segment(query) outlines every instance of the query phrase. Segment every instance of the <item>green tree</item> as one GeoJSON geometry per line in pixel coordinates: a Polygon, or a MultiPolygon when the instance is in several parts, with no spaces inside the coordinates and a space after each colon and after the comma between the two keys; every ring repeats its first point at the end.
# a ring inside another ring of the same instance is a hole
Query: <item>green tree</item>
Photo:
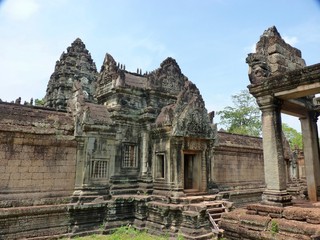
{"type": "Polygon", "coordinates": [[[219,123],[226,127],[228,132],[232,133],[248,135],[255,136],[261,136],[261,114],[258,106],[256,102],[254,97],[250,94],[248,90],[243,90],[238,94],[232,96],[232,101],[235,106],[227,106],[221,111],[217,113],[220,117],[221,122],[219,123]]]}
{"type": "Polygon", "coordinates": [[[35,105],[38,106],[43,106],[44,104],[44,99],[35,99],[35,105]]]}
{"type": "Polygon", "coordinates": [[[284,123],[282,125],[282,130],[289,143],[291,149],[296,149],[294,148],[302,149],[303,147],[302,134],[295,129],[289,126],[288,124],[284,123]]]}

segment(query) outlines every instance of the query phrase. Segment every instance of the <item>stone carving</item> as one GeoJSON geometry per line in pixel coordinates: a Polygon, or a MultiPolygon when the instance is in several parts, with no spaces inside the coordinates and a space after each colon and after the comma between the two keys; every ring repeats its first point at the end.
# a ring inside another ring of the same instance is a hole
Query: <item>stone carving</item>
{"type": "Polygon", "coordinates": [[[67,53],[62,53],[60,60],[56,62],[55,71],[51,76],[47,88],[46,95],[44,99],[46,107],[51,107],[53,108],[65,110],[67,106],[67,101],[72,95],[72,89],[74,81],[81,81],[83,90],[85,91],[87,101],[94,101],[94,85],[96,81],[97,76],[97,72],[95,64],[93,61],[89,52],[86,48],[84,43],[78,37],[67,49],[67,53]]]}
{"type": "Polygon", "coordinates": [[[274,25],[263,32],[263,34],[260,38],[256,45],[256,53],[250,53],[246,59],[246,62],[249,66],[249,79],[252,84],[255,84],[260,82],[264,79],[270,76],[278,75],[288,71],[301,68],[306,66],[305,61],[301,57],[301,51],[291,46],[284,41],[274,25]]]}
{"type": "Polygon", "coordinates": [[[204,102],[197,87],[189,81],[186,81],[183,89],[180,93],[177,100],[176,104],[167,106],[162,109],[156,121],[157,126],[164,125],[172,125],[172,134],[179,136],[201,136],[207,138],[213,138],[213,130],[211,127],[209,116],[206,109],[205,110],[204,102]]]}
{"type": "Polygon", "coordinates": [[[271,74],[270,69],[266,61],[267,61],[265,56],[261,54],[258,54],[250,53],[246,59],[246,63],[249,64],[249,74],[248,72],[250,82],[253,84],[261,82],[264,78],[269,77],[271,74]]]}
{"type": "Polygon", "coordinates": [[[19,97],[15,100],[15,104],[21,104],[21,97],[19,97]]]}
{"type": "Polygon", "coordinates": [[[113,57],[110,54],[106,53],[105,58],[102,66],[100,72],[97,82],[96,96],[98,100],[99,103],[103,103],[104,97],[105,94],[110,90],[116,87],[123,87],[125,83],[124,82],[125,77],[123,68],[122,64],[117,64],[113,57]]]}
{"type": "Polygon", "coordinates": [[[82,85],[80,81],[74,81],[72,91],[72,97],[68,99],[67,108],[69,112],[71,112],[74,119],[75,125],[75,134],[79,136],[82,132],[82,124],[84,120],[85,114],[85,108],[86,108],[84,99],[85,99],[82,88],[82,85]]]}
{"type": "Polygon", "coordinates": [[[156,120],[156,126],[161,126],[172,125],[172,124],[174,117],[174,113],[175,105],[170,105],[162,108],[160,113],[156,120]]]}
{"type": "Polygon", "coordinates": [[[152,72],[147,76],[148,80],[148,86],[153,89],[153,88],[157,89],[173,94],[178,94],[182,89],[187,78],[182,74],[180,68],[174,59],[169,57],[161,63],[160,68],[152,72]]]}

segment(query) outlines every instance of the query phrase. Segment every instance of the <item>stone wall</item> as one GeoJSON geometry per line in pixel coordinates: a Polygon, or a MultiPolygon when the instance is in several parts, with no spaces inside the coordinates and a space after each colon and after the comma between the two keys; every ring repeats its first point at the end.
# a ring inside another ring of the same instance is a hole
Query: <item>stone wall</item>
{"type": "Polygon", "coordinates": [[[73,137],[73,120],[66,113],[54,111],[33,107],[5,103],[1,103],[0,106],[0,169],[0,207],[24,206],[29,205],[49,204],[58,201],[62,201],[64,197],[68,197],[72,194],[74,187],[76,156],[76,143],[73,137]]]}
{"type": "Polygon", "coordinates": [[[67,235],[69,228],[69,220],[68,205],[42,205],[44,206],[20,207],[4,208],[0,209],[0,239],[3,240],[26,239],[57,239],[58,237],[69,236],[67,235]]]}
{"type": "Polygon", "coordinates": [[[241,189],[260,186],[260,185],[264,184],[264,180],[262,140],[261,138],[234,134],[223,132],[218,132],[217,143],[215,144],[212,162],[211,178],[222,190],[241,189]]]}
{"type": "Polygon", "coordinates": [[[264,167],[263,158],[262,139],[257,137],[253,137],[235,134],[219,131],[217,135],[217,139],[213,150],[213,154],[211,160],[211,185],[218,188],[222,192],[226,193],[230,200],[240,203],[243,201],[247,202],[259,200],[264,186],[264,167]]]}

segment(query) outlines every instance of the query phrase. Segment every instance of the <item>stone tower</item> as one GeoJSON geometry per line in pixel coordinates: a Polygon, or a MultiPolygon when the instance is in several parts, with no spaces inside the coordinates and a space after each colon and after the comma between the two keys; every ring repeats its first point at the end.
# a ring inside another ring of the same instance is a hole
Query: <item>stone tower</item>
{"type": "Polygon", "coordinates": [[[54,72],[51,76],[47,86],[47,89],[45,99],[45,107],[51,107],[57,109],[65,110],[67,106],[67,100],[71,97],[72,91],[72,87],[75,80],[80,81],[85,95],[86,101],[92,102],[94,99],[94,88],[97,76],[97,71],[96,66],[91,57],[91,55],[80,38],[77,38],[67,49],[67,53],[63,52],[60,58],[56,63],[54,72]]]}

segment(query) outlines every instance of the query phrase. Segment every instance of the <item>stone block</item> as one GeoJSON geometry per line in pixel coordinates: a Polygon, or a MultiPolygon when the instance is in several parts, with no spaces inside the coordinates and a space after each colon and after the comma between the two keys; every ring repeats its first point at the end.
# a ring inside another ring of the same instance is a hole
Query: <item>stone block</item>
{"type": "Polygon", "coordinates": [[[10,174],[7,170],[7,172],[0,174],[0,179],[1,181],[6,180],[10,178],[10,174]]]}
{"type": "Polygon", "coordinates": [[[29,180],[30,179],[31,181],[33,173],[27,172],[23,172],[25,173],[21,173],[21,179],[25,180],[29,180]]]}
{"type": "Polygon", "coordinates": [[[17,160],[11,159],[8,161],[8,166],[11,167],[11,166],[16,167],[17,167],[21,164],[21,160],[17,160]]]}
{"type": "MultiPolygon", "coordinates": [[[[310,224],[306,222],[297,221],[293,220],[279,219],[274,219],[276,220],[272,220],[278,225],[279,231],[280,232],[286,232],[296,234],[306,235],[310,237],[311,235],[315,235],[320,233],[320,225],[316,224],[310,224]]],[[[271,227],[271,225],[269,225],[269,230],[271,227]]]]}
{"type": "Polygon", "coordinates": [[[20,180],[21,178],[21,173],[15,172],[14,172],[10,174],[10,181],[13,180],[20,180]]]}
{"type": "Polygon", "coordinates": [[[243,227],[247,229],[251,229],[257,231],[262,231],[267,228],[269,221],[270,223],[271,218],[269,217],[262,216],[256,215],[243,215],[240,219],[240,226],[243,227]]]}
{"type": "Polygon", "coordinates": [[[30,174],[31,173],[36,173],[40,171],[38,171],[39,167],[37,166],[30,166],[29,169],[30,174]]]}
{"type": "Polygon", "coordinates": [[[51,170],[47,169],[49,168],[45,166],[40,166],[42,167],[38,167],[38,172],[41,173],[45,173],[51,170]]]}
{"type": "Polygon", "coordinates": [[[43,174],[43,178],[44,180],[47,179],[53,179],[53,177],[54,173],[48,172],[44,172],[43,174]]]}
{"type": "Polygon", "coordinates": [[[41,159],[35,159],[33,160],[32,161],[31,166],[35,166],[40,167],[44,166],[43,162],[45,162],[41,159]]]}
{"type": "Polygon", "coordinates": [[[287,68],[284,66],[276,64],[269,64],[270,69],[272,74],[278,74],[283,73],[287,71],[287,68]]]}
{"type": "Polygon", "coordinates": [[[21,180],[21,184],[20,187],[28,188],[32,186],[32,180],[30,179],[26,179],[24,178],[22,182],[21,180]]]}
{"type": "Polygon", "coordinates": [[[274,53],[274,54],[268,56],[268,61],[272,64],[286,65],[286,60],[284,56],[278,53],[274,53]]]}
{"type": "Polygon", "coordinates": [[[288,60],[287,65],[288,70],[293,71],[291,70],[295,70],[299,68],[297,64],[293,62],[289,61],[288,60]]]}
{"type": "Polygon", "coordinates": [[[316,224],[320,224],[320,209],[318,208],[316,208],[308,214],[306,221],[309,223],[316,224]]]}
{"type": "Polygon", "coordinates": [[[274,44],[270,46],[269,45],[267,52],[268,50],[268,54],[270,55],[276,53],[283,55],[286,50],[279,44],[274,44]]]}
{"type": "Polygon", "coordinates": [[[282,214],[282,213],[284,209],[283,207],[272,206],[259,204],[251,204],[247,206],[248,211],[249,210],[253,210],[257,212],[265,212],[269,214],[269,213],[278,214],[282,214]]]}
{"type": "Polygon", "coordinates": [[[4,163],[6,159],[5,156],[6,156],[5,152],[0,149],[0,167],[3,161],[4,163]]]}
{"type": "Polygon", "coordinates": [[[259,231],[254,230],[246,228],[242,226],[240,226],[238,230],[239,236],[241,236],[241,239],[252,239],[256,240],[261,239],[261,232],[259,231]]]}
{"type": "Polygon", "coordinates": [[[31,160],[29,159],[22,159],[21,161],[21,165],[22,167],[29,166],[27,167],[31,166],[31,160]]]}
{"type": "Polygon", "coordinates": [[[43,186],[46,188],[50,188],[51,190],[51,188],[54,184],[52,179],[44,179],[43,182],[43,186]]]}
{"type": "Polygon", "coordinates": [[[34,180],[43,180],[43,173],[35,172],[31,174],[33,175],[32,176],[31,179],[34,180]]]}
{"type": "Polygon", "coordinates": [[[307,66],[306,65],[306,64],[305,60],[301,58],[297,58],[296,61],[298,65],[298,66],[303,67],[307,66]]]}
{"type": "Polygon", "coordinates": [[[310,213],[313,210],[311,209],[295,207],[291,207],[289,208],[285,208],[283,212],[283,217],[289,220],[293,220],[306,221],[307,217],[310,213]]]}
{"type": "Polygon", "coordinates": [[[29,167],[21,166],[20,165],[17,169],[19,173],[29,173],[29,167]]]}

